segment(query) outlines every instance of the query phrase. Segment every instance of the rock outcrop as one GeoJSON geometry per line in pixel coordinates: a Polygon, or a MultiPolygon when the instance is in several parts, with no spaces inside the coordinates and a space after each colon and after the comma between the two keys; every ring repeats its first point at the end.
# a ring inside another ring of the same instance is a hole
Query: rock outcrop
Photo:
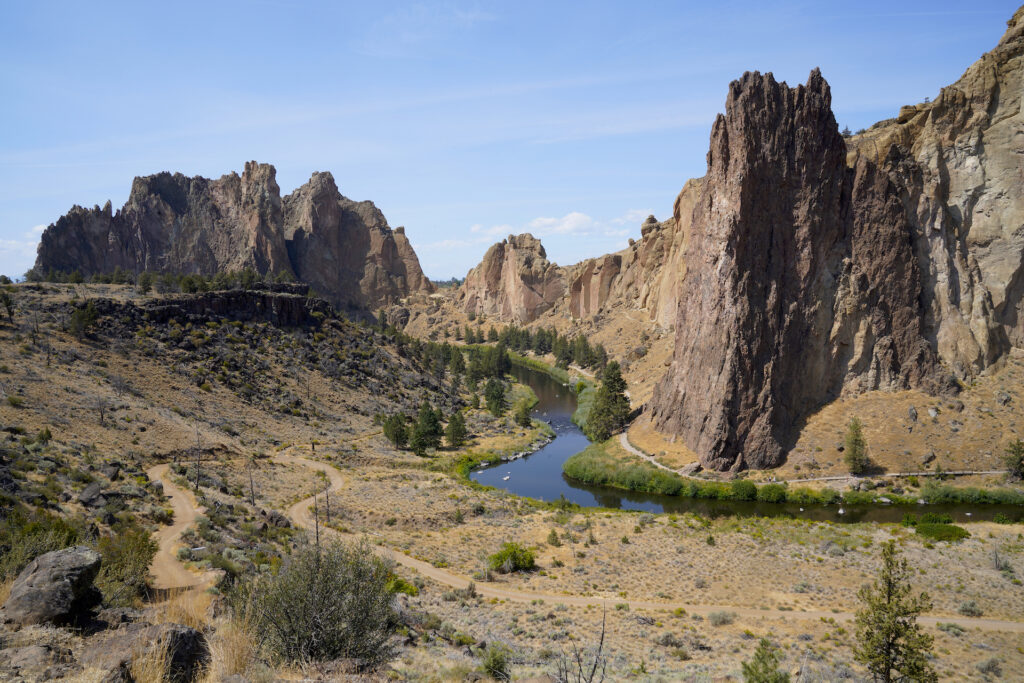
{"type": "Polygon", "coordinates": [[[43,554],[32,561],[19,575],[11,586],[10,595],[0,611],[0,622],[20,625],[47,624],[62,625],[78,623],[88,619],[103,597],[93,583],[100,568],[101,558],[97,552],[84,546],[76,546],[43,554]]]}
{"type": "Polygon", "coordinates": [[[309,182],[284,198],[285,216],[284,233],[297,278],[321,292],[338,292],[335,304],[350,308],[376,308],[397,302],[411,292],[433,292],[433,287],[420,268],[418,260],[401,227],[392,231],[380,210],[370,201],[356,202],[341,195],[330,173],[315,173],[309,182]]]}
{"type": "Polygon", "coordinates": [[[713,124],[707,174],[691,214],[689,242],[683,258],[685,296],[678,305],[674,357],[669,371],[655,391],[652,410],[657,428],[677,435],[700,456],[702,464],[715,469],[764,468],[780,464],[808,414],[845,390],[921,388],[935,392],[947,386],[937,353],[929,342],[921,272],[914,252],[915,236],[893,178],[903,157],[895,148],[882,167],[864,157],[851,169],[846,166],[846,146],[832,114],[830,88],[816,69],[805,85],[792,89],[767,74],[749,73],[731,84],[725,111],[713,124]]]}
{"type": "Polygon", "coordinates": [[[688,181],[676,199],[674,215],[661,223],[652,215],[641,225],[641,239],[633,242],[625,249],[614,254],[587,260],[565,269],[569,295],[569,313],[573,318],[584,319],[616,309],[644,311],[646,319],[666,328],[674,326],[680,285],[685,274],[682,254],[688,243],[690,214],[702,181],[697,179],[688,181]]]}
{"type": "Polygon", "coordinates": [[[308,183],[282,199],[273,165],[247,162],[241,176],[231,173],[216,180],[166,173],[135,179],[128,202],[114,214],[109,202],[102,208],[85,209],[77,206],[43,232],[35,267],[39,272],[77,270],[86,276],[115,270],[213,274],[219,271],[257,270],[260,274],[285,274],[309,283],[338,308],[374,309],[416,292],[433,292],[433,287],[424,274],[402,228],[392,231],[382,213],[370,202],[354,202],[341,195],[330,173],[315,173],[308,183]]]}
{"type": "Polygon", "coordinates": [[[892,170],[909,221],[915,233],[914,253],[922,266],[925,304],[937,352],[963,380],[999,361],[1012,346],[1024,346],[1024,199],[1022,195],[1022,159],[1024,155],[1024,115],[1020,109],[1024,95],[1024,7],[1016,11],[998,45],[972,65],[957,82],[941,90],[936,100],[902,108],[897,118],[881,122],[850,141],[849,156],[851,166],[858,157],[867,157],[883,167],[895,146],[899,151],[892,170]]]}
{"type": "Polygon", "coordinates": [[[564,275],[559,267],[548,260],[541,242],[530,234],[512,235],[488,249],[481,263],[469,272],[458,294],[461,306],[466,314],[497,316],[502,320],[521,324],[532,321],[562,298],[566,291],[564,275]]]}

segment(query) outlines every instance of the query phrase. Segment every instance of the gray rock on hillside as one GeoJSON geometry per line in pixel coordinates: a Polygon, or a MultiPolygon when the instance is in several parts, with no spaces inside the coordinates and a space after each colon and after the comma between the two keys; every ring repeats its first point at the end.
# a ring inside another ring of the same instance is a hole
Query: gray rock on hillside
{"type": "Polygon", "coordinates": [[[88,616],[101,599],[100,591],[94,587],[93,582],[100,568],[101,556],[95,551],[83,546],[76,546],[44,554],[32,561],[19,575],[12,586],[10,595],[0,612],[0,622],[23,625],[38,624],[54,624],[58,625],[74,623],[88,616]]]}

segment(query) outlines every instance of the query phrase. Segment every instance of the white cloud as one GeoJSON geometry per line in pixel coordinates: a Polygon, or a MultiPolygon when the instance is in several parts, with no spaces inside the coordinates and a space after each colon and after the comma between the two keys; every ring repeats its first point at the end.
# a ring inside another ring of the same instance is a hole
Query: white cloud
{"type": "Polygon", "coordinates": [[[37,225],[22,233],[18,238],[10,239],[0,238],[0,273],[15,277],[19,277],[31,267],[35,260],[37,246],[41,235],[47,226],[43,225],[37,225]]]}
{"type": "Polygon", "coordinates": [[[542,217],[535,218],[526,225],[527,229],[537,237],[542,237],[550,235],[589,235],[596,225],[594,219],[583,213],[574,211],[560,218],[542,217]]]}
{"type": "Polygon", "coordinates": [[[634,209],[628,211],[624,214],[611,220],[610,223],[614,225],[634,225],[643,222],[648,216],[653,214],[653,211],[646,209],[634,209]]]}

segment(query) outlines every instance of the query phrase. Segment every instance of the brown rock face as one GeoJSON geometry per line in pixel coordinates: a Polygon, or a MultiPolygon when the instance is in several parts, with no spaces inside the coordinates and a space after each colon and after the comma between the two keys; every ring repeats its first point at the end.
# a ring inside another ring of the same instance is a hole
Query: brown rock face
{"type": "Polygon", "coordinates": [[[109,205],[91,210],[76,206],[43,233],[36,262],[37,270],[80,271],[86,276],[115,270],[210,274],[251,268],[262,274],[288,273],[311,285],[338,307],[375,308],[417,291],[434,291],[401,229],[393,232],[380,212],[371,202],[355,202],[342,196],[329,173],[315,173],[309,182],[282,200],[273,165],[247,162],[242,176],[232,173],[215,180],[165,173],[135,179],[128,202],[115,215],[109,205]]]}
{"type": "Polygon", "coordinates": [[[507,239],[492,246],[486,253],[482,262],[468,273],[459,293],[462,309],[468,314],[496,316],[503,320],[518,323],[528,323],[548,309],[565,294],[566,288],[564,276],[558,266],[548,261],[541,242],[529,234],[510,235],[507,239]]]}
{"type": "Polygon", "coordinates": [[[390,304],[414,291],[433,292],[433,287],[422,271],[402,228],[392,231],[381,211],[369,201],[355,202],[341,195],[330,173],[315,173],[309,182],[284,198],[284,233],[298,279],[311,285],[318,291],[335,293],[333,304],[352,308],[375,308],[390,304]]]}
{"type": "Polygon", "coordinates": [[[806,85],[791,89],[767,75],[749,73],[731,84],[724,114],[713,125],[707,172],[689,218],[688,242],[682,265],[684,296],[679,299],[674,357],[669,371],[656,390],[652,408],[657,428],[679,435],[711,468],[770,467],[780,463],[806,415],[853,383],[859,388],[938,387],[939,361],[924,335],[920,275],[913,255],[913,236],[898,194],[886,173],[866,160],[851,171],[846,165],[846,147],[830,110],[830,90],[816,69],[806,85]]]}

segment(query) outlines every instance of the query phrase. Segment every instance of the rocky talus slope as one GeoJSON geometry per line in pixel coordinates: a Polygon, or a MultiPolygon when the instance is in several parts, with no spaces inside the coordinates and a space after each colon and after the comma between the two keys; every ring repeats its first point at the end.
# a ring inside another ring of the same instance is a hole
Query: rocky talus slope
{"type": "Polygon", "coordinates": [[[109,204],[91,209],[76,206],[43,232],[35,267],[40,271],[80,271],[84,276],[116,270],[211,274],[252,268],[262,274],[287,274],[309,283],[337,307],[351,309],[376,308],[416,292],[433,292],[401,227],[392,231],[382,213],[370,202],[355,202],[341,195],[330,173],[315,173],[309,182],[282,199],[273,165],[247,162],[241,176],[233,172],[216,180],[165,173],[135,179],[128,202],[115,213],[109,204]]]}

